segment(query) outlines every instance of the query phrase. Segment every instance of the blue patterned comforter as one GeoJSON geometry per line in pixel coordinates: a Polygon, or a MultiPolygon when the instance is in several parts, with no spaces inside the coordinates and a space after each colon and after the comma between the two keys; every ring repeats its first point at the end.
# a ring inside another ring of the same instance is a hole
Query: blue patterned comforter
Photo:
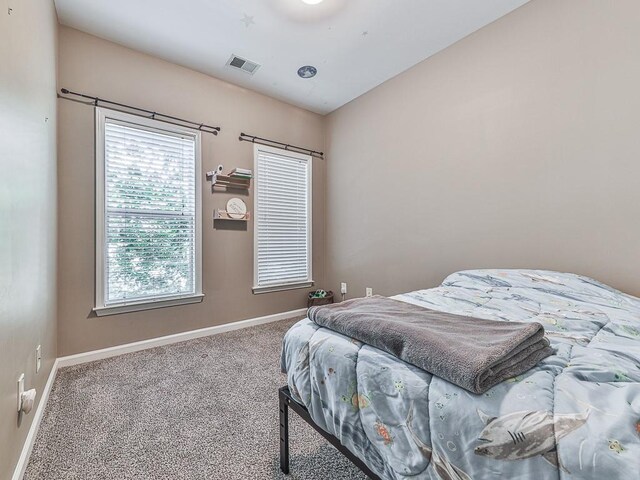
{"type": "Polygon", "coordinates": [[[333,435],[383,479],[486,479],[490,478],[527,479],[640,479],[640,300],[591,279],[577,275],[533,270],[477,270],[453,273],[439,287],[392,297],[397,299],[436,310],[495,320],[542,323],[556,353],[528,372],[499,384],[482,395],[475,395],[374,348],[303,320],[294,325],[284,337],[282,361],[293,396],[308,409],[314,422],[333,435]]]}

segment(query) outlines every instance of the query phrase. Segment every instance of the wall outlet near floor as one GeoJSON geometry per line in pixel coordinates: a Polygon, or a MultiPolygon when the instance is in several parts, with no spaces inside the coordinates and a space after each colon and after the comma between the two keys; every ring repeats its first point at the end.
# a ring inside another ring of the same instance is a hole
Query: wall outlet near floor
{"type": "Polygon", "coordinates": [[[22,398],[24,391],[24,380],[25,376],[23,372],[19,377],[17,381],[17,410],[19,413],[22,409],[22,398]]]}
{"type": "Polygon", "coordinates": [[[42,355],[41,350],[41,345],[38,345],[36,348],[36,373],[40,373],[39,372],[41,368],[42,355]]]}
{"type": "Polygon", "coordinates": [[[373,296],[373,289],[371,287],[367,287],[366,290],[366,297],[370,297],[373,296]]]}
{"type": "Polygon", "coordinates": [[[347,293],[347,284],[346,282],[342,282],[341,285],[341,294],[346,295],[347,293]]]}

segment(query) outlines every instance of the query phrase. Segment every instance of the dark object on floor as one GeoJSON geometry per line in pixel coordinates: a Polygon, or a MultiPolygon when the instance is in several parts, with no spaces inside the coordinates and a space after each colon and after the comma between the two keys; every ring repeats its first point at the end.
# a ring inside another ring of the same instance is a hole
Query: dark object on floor
{"type": "Polygon", "coordinates": [[[317,324],[375,347],[473,393],[480,394],[502,381],[524,373],[554,352],[544,334],[544,327],[538,322],[525,323],[488,320],[436,311],[408,303],[380,296],[375,296],[350,300],[334,305],[309,308],[308,317],[317,324]]]}
{"type": "Polygon", "coordinates": [[[317,291],[311,291],[308,296],[307,306],[309,308],[313,306],[319,306],[326,305],[334,303],[334,295],[332,291],[315,290],[317,291]],[[324,292],[325,296],[319,296],[317,292],[324,292]]]}
{"type": "Polygon", "coordinates": [[[279,389],[279,408],[280,430],[280,469],[285,474],[289,474],[289,422],[288,411],[290,407],[294,411],[326,439],[348,459],[372,480],[380,480],[380,478],[368,468],[366,464],[340,443],[339,439],[325,431],[315,424],[306,408],[300,404],[292,397],[288,385],[279,389]]]}

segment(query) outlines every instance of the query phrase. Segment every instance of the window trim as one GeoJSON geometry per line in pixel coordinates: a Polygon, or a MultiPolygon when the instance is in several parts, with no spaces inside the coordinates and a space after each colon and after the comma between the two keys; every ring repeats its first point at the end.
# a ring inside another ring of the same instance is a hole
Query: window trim
{"type": "Polygon", "coordinates": [[[254,275],[252,293],[257,294],[276,292],[297,289],[306,288],[314,285],[313,276],[313,257],[312,240],[313,236],[312,201],[313,169],[312,156],[279,148],[258,144],[254,144],[254,200],[255,204],[254,225],[254,275]],[[307,242],[308,254],[307,258],[308,274],[307,281],[288,283],[282,283],[266,285],[258,285],[258,227],[257,220],[258,216],[257,193],[260,180],[258,170],[258,151],[262,151],[306,161],[306,167],[308,172],[307,199],[307,242]]]}
{"type": "Polygon", "coordinates": [[[201,169],[201,132],[187,127],[170,125],[160,121],[96,106],[95,111],[95,236],[94,240],[95,250],[95,301],[93,310],[97,316],[111,315],[201,302],[204,296],[202,289],[202,202],[201,169]],[[106,217],[105,164],[105,123],[110,120],[172,135],[185,135],[193,137],[195,141],[195,251],[194,293],[162,296],[153,298],[105,304],[106,267],[105,262],[106,231],[105,226],[106,217]]]}

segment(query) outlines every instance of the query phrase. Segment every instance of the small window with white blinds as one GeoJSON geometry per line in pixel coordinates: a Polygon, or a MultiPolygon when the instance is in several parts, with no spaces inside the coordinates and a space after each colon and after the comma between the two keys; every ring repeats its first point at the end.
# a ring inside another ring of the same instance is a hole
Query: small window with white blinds
{"type": "Polygon", "coordinates": [[[254,145],[255,160],[254,293],[258,293],[304,287],[312,285],[311,236],[311,156],[260,145],[254,145]]]}
{"type": "Polygon", "coordinates": [[[201,256],[200,141],[199,132],[153,120],[104,109],[97,109],[96,145],[97,149],[96,216],[96,310],[98,314],[117,313],[201,301],[201,256]]]}

